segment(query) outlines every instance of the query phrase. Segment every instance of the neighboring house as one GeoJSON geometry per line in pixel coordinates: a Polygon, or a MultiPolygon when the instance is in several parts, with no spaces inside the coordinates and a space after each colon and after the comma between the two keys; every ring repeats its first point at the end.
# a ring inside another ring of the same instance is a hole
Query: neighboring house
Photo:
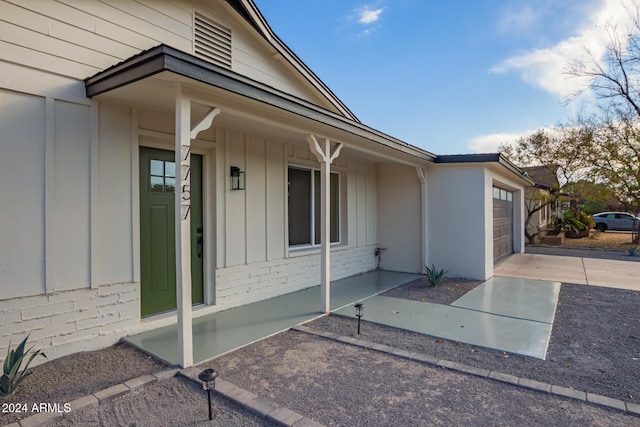
{"type": "MultiPolygon", "coordinates": [[[[2,1],[0,19],[0,340],[0,354],[26,334],[52,358],[113,344],[122,336],[178,322],[183,339],[189,339],[191,318],[321,284],[327,296],[329,281],[376,269],[375,248],[383,247],[382,269],[419,273],[427,263],[448,269],[451,275],[484,280],[492,276],[494,264],[523,248],[524,187],[533,183],[500,154],[438,156],[364,125],[275,34],[250,0],[96,1],[61,0],[36,2],[2,1]]],[[[327,310],[326,295],[318,307],[327,310]]]]}
{"type": "Polygon", "coordinates": [[[524,217],[526,222],[527,216],[531,216],[527,225],[529,233],[533,234],[540,230],[545,230],[554,226],[553,221],[553,216],[557,211],[557,195],[553,195],[559,191],[559,183],[557,175],[558,167],[540,166],[526,167],[521,169],[535,182],[534,186],[527,187],[525,191],[525,208],[524,217]]]}

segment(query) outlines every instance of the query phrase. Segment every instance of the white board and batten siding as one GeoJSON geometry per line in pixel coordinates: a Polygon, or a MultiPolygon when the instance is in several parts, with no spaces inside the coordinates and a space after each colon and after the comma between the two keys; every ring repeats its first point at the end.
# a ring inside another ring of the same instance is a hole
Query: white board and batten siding
{"type": "MultiPolygon", "coordinates": [[[[218,194],[224,194],[217,211],[220,234],[216,235],[217,246],[217,266],[215,276],[216,304],[222,307],[231,307],[298,290],[319,284],[320,255],[318,247],[299,250],[289,248],[287,238],[287,186],[286,177],[288,165],[307,166],[318,170],[319,166],[306,146],[294,145],[237,130],[228,130],[222,133],[224,139],[217,142],[216,155],[224,155],[224,168],[227,172],[230,166],[237,166],[246,171],[246,191],[228,191],[228,182],[218,184],[218,194]]],[[[332,280],[375,269],[374,250],[377,244],[376,177],[376,166],[370,162],[343,157],[338,159],[332,169],[340,174],[340,244],[333,246],[331,260],[332,280]]]]}
{"type": "MultiPolygon", "coordinates": [[[[68,0],[42,1],[0,0],[0,199],[2,203],[0,222],[0,353],[4,352],[10,340],[17,342],[27,333],[53,357],[107,345],[139,327],[139,289],[136,268],[138,252],[137,205],[137,112],[125,106],[101,104],[85,97],[83,80],[146,49],[162,44],[193,54],[193,21],[196,10],[228,27],[233,33],[232,70],[301,98],[327,106],[305,81],[296,80],[289,66],[277,59],[267,44],[244,33],[249,29],[224,2],[128,0],[68,0]]],[[[257,191],[254,179],[263,173],[267,182],[284,182],[284,152],[281,145],[259,143],[253,135],[248,142],[246,167],[258,174],[249,178],[251,199],[229,201],[229,207],[246,209],[246,228],[236,229],[233,223],[229,231],[256,236],[257,246],[227,241],[224,254],[215,254],[236,266],[283,261],[284,241],[268,237],[285,231],[281,215],[286,196],[257,191]],[[258,220],[254,204],[265,205],[269,214],[258,220]],[[259,164],[263,153],[268,162],[259,164]]]]}

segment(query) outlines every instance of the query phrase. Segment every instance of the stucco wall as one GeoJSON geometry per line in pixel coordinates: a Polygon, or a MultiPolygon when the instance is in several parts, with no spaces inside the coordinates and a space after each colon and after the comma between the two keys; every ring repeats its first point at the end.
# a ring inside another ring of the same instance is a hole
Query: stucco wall
{"type": "MultiPolygon", "coordinates": [[[[486,236],[487,231],[492,234],[491,204],[487,212],[485,205],[487,199],[486,180],[483,165],[463,166],[437,165],[429,169],[428,178],[428,197],[429,213],[428,220],[429,264],[433,264],[438,269],[448,269],[450,276],[486,280],[488,273],[485,258],[487,249],[491,244],[491,238],[486,236]]],[[[489,191],[488,198],[492,197],[489,191]]]]}
{"type": "Polygon", "coordinates": [[[381,268],[392,271],[419,273],[422,271],[422,218],[420,185],[417,174],[416,169],[408,166],[391,164],[377,164],[377,171],[379,228],[379,247],[385,249],[381,254],[381,268]]]}
{"type": "Polygon", "coordinates": [[[512,173],[497,164],[468,163],[431,165],[428,175],[428,200],[429,208],[428,223],[429,261],[439,269],[444,268],[453,276],[485,280],[493,275],[493,202],[492,189],[494,185],[513,192],[513,223],[514,253],[524,252],[523,201],[524,186],[512,177],[512,173]]]}

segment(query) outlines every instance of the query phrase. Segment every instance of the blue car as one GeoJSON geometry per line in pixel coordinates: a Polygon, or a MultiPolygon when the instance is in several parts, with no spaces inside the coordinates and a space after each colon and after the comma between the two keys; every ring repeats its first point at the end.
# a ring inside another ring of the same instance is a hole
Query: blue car
{"type": "Polygon", "coordinates": [[[634,227],[637,227],[638,222],[640,219],[631,214],[623,212],[604,212],[593,215],[593,219],[595,222],[595,229],[602,232],[607,230],[618,231],[632,231],[634,227]]]}

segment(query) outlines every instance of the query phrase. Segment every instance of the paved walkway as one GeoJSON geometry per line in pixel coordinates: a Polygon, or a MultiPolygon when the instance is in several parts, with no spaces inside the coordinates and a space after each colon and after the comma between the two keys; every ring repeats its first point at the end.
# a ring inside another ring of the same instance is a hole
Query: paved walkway
{"type": "MultiPolygon", "coordinates": [[[[495,277],[483,283],[457,300],[451,306],[380,296],[374,296],[363,300],[366,320],[403,329],[465,343],[538,358],[544,360],[550,337],[561,283],[533,280],[495,277]]],[[[345,307],[335,313],[351,317],[354,315],[352,307],[345,307]]]]}
{"type": "Polygon", "coordinates": [[[583,284],[640,291],[640,263],[638,262],[564,256],[527,254],[514,254],[495,269],[493,273],[497,276],[515,277],[553,281],[577,284],[583,284]]]}

